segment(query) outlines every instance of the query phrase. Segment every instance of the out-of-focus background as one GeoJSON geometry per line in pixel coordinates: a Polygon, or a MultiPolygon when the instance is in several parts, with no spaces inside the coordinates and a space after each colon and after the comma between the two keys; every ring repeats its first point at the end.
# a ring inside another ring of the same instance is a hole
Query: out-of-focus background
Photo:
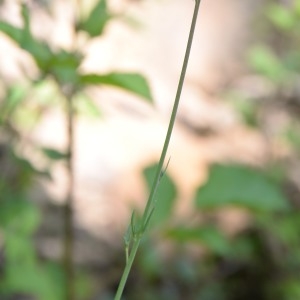
{"type": "MultiPolygon", "coordinates": [[[[137,216],[145,205],[162,147],[176,91],[194,7],[194,0],[0,0],[0,300],[64,300],[69,273],[64,270],[66,239],[66,207],[72,209],[74,241],[72,258],[75,271],[75,300],[112,299],[125,264],[124,236],[133,210],[137,216]],[[73,203],[67,203],[71,193],[73,203]],[[70,120],[74,128],[70,134],[70,120]]],[[[158,191],[157,203],[147,236],[143,240],[124,294],[124,299],[133,300],[195,299],[200,300],[281,300],[300,299],[300,217],[299,213],[300,167],[299,154],[300,148],[300,0],[293,0],[214,0],[202,0],[189,64],[176,123],[168,154],[169,164],[158,191]]]]}

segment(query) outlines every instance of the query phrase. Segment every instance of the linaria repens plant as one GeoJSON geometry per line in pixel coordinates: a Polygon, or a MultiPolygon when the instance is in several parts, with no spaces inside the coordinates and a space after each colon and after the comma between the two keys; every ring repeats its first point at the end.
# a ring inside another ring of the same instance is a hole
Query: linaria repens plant
{"type": "Polygon", "coordinates": [[[164,165],[168,148],[174,125],[179,104],[185,76],[189,59],[197,18],[201,0],[195,0],[195,5],[187,45],[182,68],[172,111],[166,136],[157,169],[154,181],[141,219],[137,220],[133,212],[131,217],[131,221],[124,237],[126,257],[126,264],[114,300],[120,300],[122,296],[125,285],[142,238],[146,231],[155,208],[156,200],[156,192],[164,173],[164,165]]]}

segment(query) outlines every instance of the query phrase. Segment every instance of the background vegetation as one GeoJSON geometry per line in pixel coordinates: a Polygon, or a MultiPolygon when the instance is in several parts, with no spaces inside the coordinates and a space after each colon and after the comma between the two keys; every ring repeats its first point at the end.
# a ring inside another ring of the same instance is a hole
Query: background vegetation
{"type": "MultiPolygon", "coordinates": [[[[293,172],[299,161],[300,134],[299,113],[300,98],[299,81],[300,63],[299,50],[300,2],[296,0],[290,3],[267,1],[261,16],[257,16],[256,29],[259,36],[247,53],[248,73],[271,87],[267,95],[252,95],[238,89],[234,85],[220,92],[240,114],[245,123],[263,133],[270,145],[274,145],[279,141],[289,148],[289,154],[280,160],[270,157],[268,164],[258,169],[234,163],[214,164],[211,168],[207,182],[196,189],[193,203],[194,209],[187,221],[183,222],[174,218],[174,210],[178,196],[176,185],[170,176],[166,173],[159,188],[157,206],[151,222],[151,233],[143,242],[131,277],[125,292],[125,299],[180,299],[219,300],[276,299],[281,300],[298,299],[300,295],[299,275],[300,261],[300,243],[299,188],[293,172]],[[247,227],[232,235],[227,234],[218,222],[217,214],[227,207],[236,207],[248,216],[247,227]],[[267,117],[279,111],[284,112],[286,121],[277,125],[267,117]]],[[[77,17],[74,21],[74,47],[69,51],[54,48],[49,44],[34,37],[30,29],[31,13],[26,4],[20,4],[21,28],[5,21],[0,21],[0,30],[32,58],[38,69],[38,73],[34,79],[25,77],[21,82],[8,82],[5,78],[1,78],[2,92],[0,102],[0,160],[1,164],[0,193],[0,299],[39,299],[43,300],[76,299],[112,299],[115,286],[105,287],[106,295],[99,291],[88,271],[77,268],[72,260],[74,240],[72,207],[74,190],[73,149],[74,126],[77,118],[84,114],[100,116],[100,111],[86,92],[90,85],[110,85],[135,94],[148,101],[152,101],[151,93],[146,80],[141,74],[122,72],[99,74],[82,74],[79,68],[84,58],[84,50],[77,46],[77,39],[80,32],[85,32],[88,41],[102,34],[110,20],[120,17],[110,11],[105,0],[99,0],[87,16],[77,17]],[[67,198],[61,216],[64,221],[64,254],[61,261],[44,260],[36,250],[34,236],[41,224],[44,212],[29,197],[33,183],[40,179],[51,180],[51,167],[61,161],[65,163],[69,178],[67,198]],[[41,148],[30,141],[30,133],[43,117],[44,113],[52,106],[60,106],[65,115],[68,135],[68,144],[65,151],[49,148],[41,148]],[[42,158],[44,165],[37,167],[32,156],[25,155],[27,149],[42,158]]],[[[154,165],[144,170],[144,177],[149,186],[153,179],[154,165]]]]}

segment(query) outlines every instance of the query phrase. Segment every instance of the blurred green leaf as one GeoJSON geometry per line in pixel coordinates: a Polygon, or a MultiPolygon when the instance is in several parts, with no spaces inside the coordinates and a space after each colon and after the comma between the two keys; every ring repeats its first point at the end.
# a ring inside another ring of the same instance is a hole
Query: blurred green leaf
{"type": "Polygon", "coordinates": [[[11,152],[12,157],[16,163],[19,170],[19,178],[20,182],[24,187],[28,186],[32,179],[33,175],[38,175],[45,178],[49,179],[50,177],[48,170],[40,170],[35,167],[28,159],[18,156],[17,154],[12,152],[12,154],[11,152]]]}
{"type": "Polygon", "coordinates": [[[4,21],[0,21],[0,30],[8,36],[18,44],[20,45],[21,43],[22,37],[22,33],[23,33],[22,29],[20,29],[4,21]]]}
{"type": "Polygon", "coordinates": [[[158,276],[162,275],[163,270],[161,267],[163,263],[164,263],[158,250],[157,247],[153,247],[149,239],[145,239],[142,244],[141,247],[141,253],[143,254],[138,257],[138,266],[146,277],[155,279],[158,276]],[[148,250],[151,248],[151,251],[148,250]]]}
{"type": "Polygon", "coordinates": [[[105,27],[108,21],[110,20],[111,16],[109,12],[108,12],[106,0],[98,0],[97,4],[96,5],[92,10],[90,14],[86,19],[79,23],[78,28],[80,30],[86,31],[91,37],[95,37],[102,34],[105,27]]]}
{"type": "Polygon", "coordinates": [[[19,234],[25,235],[27,236],[33,233],[37,228],[39,224],[40,220],[40,215],[37,207],[31,203],[25,200],[19,199],[17,195],[15,199],[2,200],[0,203],[0,225],[7,230],[15,232],[19,234]]]}
{"type": "Polygon", "coordinates": [[[29,236],[17,233],[11,230],[7,230],[5,233],[5,256],[8,267],[11,264],[21,264],[24,266],[32,265],[36,262],[36,258],[34,246],[33,241],[29,236]]]}
{"type": "Polygon", "coordinates": [[[77,84],[79,79],[77,73],[77,69],[81,62],[82,56],[78,53],[72,52],[68,52],[64,50],[60,50],[59,52],[53,54],[50,59],[48,68],[60,84],[77,84]]]}
{"type": "Polygon", "coordinates": [[[214,227],[206,225],[198,228],[191,228],[179,227],[171,230],[167,232],[167,236],[179,242],[184,243],[193,242],[197,242],[206,246],[210,250],[216,254],[223,255],[227,255],[232,251],[229,240],[221,233],[221,231],[214,227]]]}
{"type": "Polygon", "coordinates": [[[127,91],[134,93],[151,101],[152,99],[150,89],[146,80],[143,76],[135,73],[108,73],[110,74],[101,75],[93,74],[81,75],[81,83],[84,85],[109,85],[121,88],[127,91]]]}
{"type": "Polygon", "coordinates": [[[292,147],[299,152],[300,150],[300,129],[298,125],[297,127],[297,123],[291,122],[292,123],[288,125],[283,132],[283,136],[292,147]]]}
{"type": "Polygon", "coordinates": [[[94,102],[86,93],[82,92],[80,93],[78,93],[74,98],[74,107],[76,111],[78,113],[88,117],[94,117],[98,118],[102,116],[102,113],[99,107],[94,102]]]}
{"type": "Polygon", "coordinates": [[[10,24],[3,21],[0,22],[0,30],[8,36],[17,43],[20,47],[28,52],[33,58],[40,69],[46,70],[49,62],[49,60],[52,54],[50,49],[48,45],[33,38],[30,31],[29,25],[29,14],[28,10],[24,4],[22,10],[23,21],[24,23],[23,28],[18,28],[10,24]]]}
{"type": "Polygon", "coordinates": [[[294,7],[295,13],[298,18],[300,18],[300,1],[299,0],[295,0],[294,3],[294,7]]]}
{"type": "Polygon", "coordinates": [[[231,96],[231,101],[236,111],[240,112],[239,113],[242,117],[245,124],[251,127],[258,127],[258,121],[257,117],[258,113],[258,106],[256,102],[242,95],[236,94],[231,93],[230,98],[231,96]]]}
{"type": "Polygon", "coordinates": [[[297,76],[300,71],[300,55],[299,51],[296,51],[292,50],[288,52],[284,58],[283,62],[286,69],[290,71],[295,72],[297,76]]]}
{"type": "MultiPolygon", "coordinates": [[[[166,172],[162,178],[159,186],[157,191],[156,198],[157,200],[155,206],[154,212],[151,218],[150,222],[150,226],[159,226],[169,220],[173,210],[176,198],[177,191],[175,186],[173,182],[166,172]]],[[[150,191],[157,169],[157,165],[152,165],[144,170],[144,176],[147,182],[148,188],[150,191]]]]}
{"type": "Polygon", "coordinates": [[[57,292],[55,284],[59,284],[59,282],[52,282],[51,278],[47,272],[36,264],[30,265],[25,265],[18,263],[20,264],[11,264],[7,267],[6,272],[5,280],[1,283],[0,288],[6,290],[7,293],[21,293],[34,296],[36,299],[49,300],[64,300],[57,292]]]}
{"type": "Polygon", "coordinates": [[[275,54],[270,49],[265,46],[257,46],[252,48],[249,54],[248,58],[250,65],[254,70],[263,75],[276,82],[283,80],[287,76],[287,72],[282,64],[275,54]]]}
{"type": "Polygon", "coordinates": [[[45,147],[43,148],[42,149],[43,153],[49,158],[53,160],[63,160],[68,158],[69,156],[68,154],[61,152],[55,149],[45,147]]]}
{"type": "Polygon", "coordinates": [[[29,53],[30,53],[36,62],[36,63],[41,70],[46,71],[48,64],[49,61],[52,55],[52,53],[48,45],[47,44],[37,40],[32,35],[30,27],[30,15],[29,10],[27,4],[22,3],[22,10],[21,8],[23,23],[22,36],[20,44],[21,47],[29,53]]]}
{"type": "Polygon", "coordinates": [[[194,299],[205,300],[228,300],[227,293],[228,293],[224,284],[224,283],[216,281],[212,281],[207,284],[204,285],[197,294],[196,298],[194,299]]]}
{"type": "Polygon", "coordinates": [[[19,106],[26,98],[26,96],[29,90],[27,86],[19,84],[17,84],[12,86],[7,89],[5,97],[0,105],[0,125],[1,123],[2,122],[9,121],[10,117],[19,106]]]}
{"type": "Polygon", "coordinates": [[[295,25],[297,21],[294,14],[294,11],[282,5],[274,3],[268,7],[267,14],[268,17],[273,24],[278,28],[282,30],[286,30],[287,31],[292,29],[295,25]]]}
{"type": "Polygon", "coordinates": [[[276,211],[289,209],[289,205],[288,202],[278,187],[260,172],[249,167],[238,165],[215,165],[211,168],[208,180],[204,185],[197,190],[196,197],[196,205],[200,210],[211,209],[217,209],[229,205],[239,206],[257,211],[276,211]]]}
{"type": "MultiPolygon", "coordinates": [[[[268,218],[265,216],[258,217],[257,220],[259,224],[262,228],[267,228],[270,233],[274,236],[276,236],[278,240],[290,249],[298,249],[298,245],[300,244],[300,211],[294,211],[276,217],[276,222],[272,216],[268,218]]],[[[291,255],[294,251],[289,254],[291,255]]]]}
{"type": "Polygon", "coordinates": [[[277,298],[281,300],[291,300],[300,299],[300,291],[299,278],[296,274],[296,276],[284,276],[282,280],[275,285],[273,284],[269,286],[269,295],[272,297],[269,299],[273,299],[277,298]]]}

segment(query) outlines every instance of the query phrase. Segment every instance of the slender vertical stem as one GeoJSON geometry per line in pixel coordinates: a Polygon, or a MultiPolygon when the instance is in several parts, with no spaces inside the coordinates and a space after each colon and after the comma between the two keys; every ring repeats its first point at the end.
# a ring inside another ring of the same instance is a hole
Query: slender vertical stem
{"type": "Polygon", "coordinates": [[[132,265],[134,261],[138,249],[141,239],[142,238],[136,238],[138,239],[134,240],[128,261],[126,265],[121,279],[119,284],[118,289],[115,296],[114,300],[120,300],[122,296],[125,285],[126,285],[127,279],[131,270],[132,265]]]}
{"type": "Polygon", "coordinates": [[[64,253],[63,259],[64,267],[66,275],[66,300],[75,300],[74,283],[74,274],[73,253],[74,243],[73,220],[73,213],[74,191],[74,169],[73,165],[74,157],[73,153],[74,143],[74,119],[72,105],[72,97],[68,97],[66,100],[67,110],[66,114],[67,118],[67,151],[68,155],[67,164],[68,181],[66,201],[64,208],[64,253]]]}
{"type": "Polygon", "coordinates": [[[196,0],[193,16],[188,39],[186,50],[180,76],[176,94],[171,115],[167,132],[165,140],[160,158],[157,169],[152,189],[151,190],[150,195],[145,208],[143,216],[144,225],[146,225],[147,220],[151,213],[153,207],[154,201],[154,197],[160,180],[160,176],[162,171],[166,156],[171,137],[174,125],[179,104],[184,81],[190,54],[194,33],[198,15],[199,7],[202,0],[196,0]]]}
{"type": "Polygon", "coordinates": [[[201,0],[195,0],[195,6],[191,25],[185,54],[182,68],[179,81],[172,112],[170,119],[168,128],[165,140],[160,158],[158,165],[157,170],[155,177],[145,209],[143,215],[142,220],[142,224],[140,230],[134,238],[132,248],[126,265],[119,284],[114,300],[120,300],[132,266],[134,260],[141,240],[144,233],[147,228],[150,219],[155,205],[155,196],[160,180],[162,173],[164,163],[171,137],[174,125],[179,104],[185,76],[189,59],[193,38],[197,20],[201,0]]]}
{"type": "MultiPolygon", "coordinates": [[[[67,164],[67,170],[68,182],[66,200],[64,208],[64,246],[63,261],[66,279],[66,285],[65,289],[66,291],[65,300],[74,300],[76,296],[75,293],[75,277],[74,254],[74,230],[73,226],[74,222],[74,215],[73,211],[74,205],[74,179],[75,175],[74,170],[74,128],[75,120],[73,106],[73,99],[75,92],[74,86],[72,87],[62,87],[62,91],[66,100],[66,111],[67,133],[67,151],[68,155],[67,164]]],[[[81,0],[76,0],[74,4],[75,8],[73,24],[73,49],[75,50],[77,46],[77,38],[76,25],[80,18],[81,10],[81,0]]]]}

